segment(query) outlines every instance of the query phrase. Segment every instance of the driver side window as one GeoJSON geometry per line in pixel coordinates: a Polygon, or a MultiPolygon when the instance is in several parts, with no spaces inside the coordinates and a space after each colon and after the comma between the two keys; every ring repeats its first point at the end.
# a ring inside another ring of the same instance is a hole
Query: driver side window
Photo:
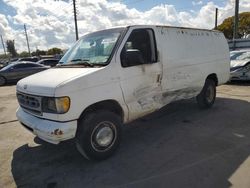
{"type": "Polygon", "coordinates": [[[142,64],[148,64],[152,63],[157,62],[157,52],[155,40],[154,35],[154,33],[152,29],[137,29],[133,31],[132,31],[122,50],[120,58],[121,59],[121,63],[123,67],[127,67],[134,66],[142,64]]]}

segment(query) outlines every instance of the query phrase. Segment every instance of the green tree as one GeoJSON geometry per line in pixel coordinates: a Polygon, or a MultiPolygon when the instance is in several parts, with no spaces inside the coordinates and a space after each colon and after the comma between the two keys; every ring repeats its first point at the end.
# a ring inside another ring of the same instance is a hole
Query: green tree
{"type": "Polygon", "coordinates": [[[38,56],[42,55],[46,55],[47,52],[46,51],[37,49],[36,52],[37,57],[38,56]]]}
{"type": "Polygon", "coordinates": [[[250,12],[243,12],[245,13],[241,13],[239,19],[239,34],[242,36],[246,36],[246,35],[250,34],[250,12]]]}
{"type": "Polygon", "coordinates": [[[4,55],[6,54],[0,54],[0,59],[6,59],[10,58],[10,54],[8,53],[9,54],[4,55]]]}
{"type": "Polygon", "coordinates": [[[37,56],[46,55],[47,53],[47,51],[37,49],[37,50],[32,52],[31,55],[33,56],[37,56]]]}
{"type": "Polygon", "coordinates": [[[31,56],[36,56],[36,54],[37,56],[36,51],[32,51],[34,52],[31,52],[31,56]]]}
{"type": "Polygon", "coordinates": [[[29,57],[30,56],[28,52],[26,51],[24,51],[20,53],[19,56],[20,57],[29,57]]]}
{"type": "MultiPolygon", "coordinates": [[[[238,32],[239,39],[240,38],[241,38],[249,34],[250,34],[250,12],[244,12],[239,14],[238,32]]],[[[234,16],[230,17],[229,17],[224,20],[223,23],[218,26],[218,30],[222,31],[224,34],[226,38],[231,39],[233,38],[234,19],[234,16]]]]}
{"type": "Polygon", "coordinates": [[[15,48],[14,40],[7,40],[6,42],[6,46],[7,50],[12,56],[12,57],[16,57],[18,55],[15,48]]]}
{"type": "Polygon", "coordinates": [[[63,51],[59,48],[52,48],[48,50],[47,55],[52,55],[61,54],[63,51]]]}

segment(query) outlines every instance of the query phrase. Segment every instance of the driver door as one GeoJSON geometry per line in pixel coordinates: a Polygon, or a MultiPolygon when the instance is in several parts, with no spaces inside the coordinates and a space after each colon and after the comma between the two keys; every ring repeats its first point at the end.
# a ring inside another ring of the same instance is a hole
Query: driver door
{"type": "Polygon", "coordinates": [[[121,45],[121,49],[118,50],[117,62],[121,62],[120,78],[120,82],[124,97],[125,103],[127,104],[129,111],[129,121],[137,118],[147,114],[161,107],[160,101],[159,100],[162,93],[161,83],[162,73],[162,64],[158,61],[157,54],[157,50],[155,38],[153,29],[145,28],[138,28],[130,31],[125,38],[125,42],[121,45]]]}

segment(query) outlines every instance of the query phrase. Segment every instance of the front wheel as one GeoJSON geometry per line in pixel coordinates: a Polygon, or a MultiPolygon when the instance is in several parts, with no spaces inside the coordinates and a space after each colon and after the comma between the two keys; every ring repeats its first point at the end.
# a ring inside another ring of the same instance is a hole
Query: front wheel
{"type": "Polygon", "coordinates": [[[79,120],[79,123],[76,138],[76,146],[79,152],[87,159],[102,160],[107,158],[113,154],[119,145],[121,137],[121,119],[117,115],[112,112],[106,111],[99,111],[88,114],[79,120]]]}
{"type": "Polygon", "coordinates": [[[196,98],[197,102],[199,106],[199,107],[204,108],[209,108],[214,104],[216,96],[216,87],[215,82],[211,79],[207,79],[203,88],[201,92],[196,98]]]}

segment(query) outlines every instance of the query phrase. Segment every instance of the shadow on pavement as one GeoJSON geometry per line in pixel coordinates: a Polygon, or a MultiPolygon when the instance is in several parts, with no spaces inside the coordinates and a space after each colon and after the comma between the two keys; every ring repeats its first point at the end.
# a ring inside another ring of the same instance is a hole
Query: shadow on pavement
{"type": "Polygon", "coordinates": [[[13,86],[17,84],[17,82],[9,82],[4,85],[1,85],[0,87],[2,87],[13,86]]]}
{"type": "Polygon", "coordinates": [[[232,81],[228,83],[227,84],[227,85],[231,85],[244,86],[250,86],[250,80],[248,81],[242,81],[238,80],[240,81],[232,81]]]}
{"type": "Polygon", "coordinates": [[[152,188],[150,187],[214,187],[225,188],[231,186],[230,178],[239,168],[249,156],[250,152],[250,128],[249,124],[250,120],[249,114],[250,106],[247,101],[221,98],[218,98],[213,108],[208,110],[199,110],[193,100],[180,101],[169,105],[156,113],[136,121],[124,127],[124,131],[122,143],[115,155],[105,161],[97,162],[86,161],[77,151],[72,140],[56,145],[44,144],[34,147],[24,145],[14,151],[12,163],[12,173],[17,187],[46,187],[50,188],[57,187],[134,187],[152,188]]]}

